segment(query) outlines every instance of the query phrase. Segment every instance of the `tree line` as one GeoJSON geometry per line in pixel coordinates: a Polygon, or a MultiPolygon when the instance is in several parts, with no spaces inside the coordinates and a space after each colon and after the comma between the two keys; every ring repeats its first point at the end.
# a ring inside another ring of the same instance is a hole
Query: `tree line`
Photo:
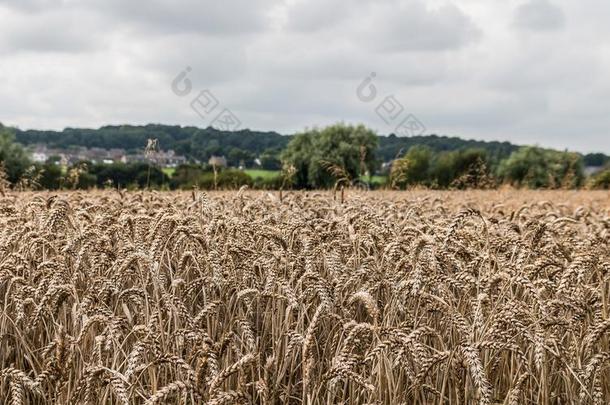
{"type": "Polygon", "coordinates": [[[313,130],[296,135],[282,154],[282,160],[293,167],[295,174],[293,182],[298,188],[325,188],[333,184],[352,184],[360,182],[375,173],[384,172],[387,176],[386,187],[397,189],[420,187],[439,189],[492,188],[505,184],[517,187],[553,189],[586,187],[607,189],[610,185],[610,162],[601,154],[596,155],[606,167],[590,178],[585,175],[586,156],[573,152],[559,151],[532,146],[519,147],[506,143],[493,142],[482,148],[483,143],[473,146],[452,149],[434,146],[438,138],[428,137],[426,142],[417,143],[418,139],[408,138],[413,144],[403,153],[398,153],[389,166],[380,166],[381,161],[377,157],[380,140],[373,132],[362,126],[353,127],[340,124],[320,130],[313,130]]]}
{"type": "Polygon", "coordinates": [[[602,153],[586,155],[531,146],[521,147],[505,142],[481,142],[432,135],[414,137],[378,136],[367,127],[338,124],[324,128],[307,130],[289,137],[270,132],[237,131],[233,132],[164,125],[130,126],[109,126],[94,130],[68,128],[63,131],[24,131],[4,127],[0,125],[0,159],[2,180],[8,187],[37,189],[79,189],[113,187],[184,189],[195,187],[210,189],[217,188],[237,188],[243,185],[272,189],[287,188],[306,189],[340,187],[384,187],[396,189],[423,187],[436,189],[493,188],[503,184],[531,188],[608,188],[610,184],[610,159],[602,153]],[[152,136],[166,149],[173,149],[188,156],[191,163],[177,167],[171,176],[151,163],[113,164],[93,164],[89,162],[79,162],[69,167],[62,167],[52,160],[39,165],[31,163],[22,145],[44,143],[50,147],[65,148],[76,146],[121,148],[139,153],[152,136]],[[196,162],[213,155],[228,155],[229,165],[252,167],[256,159],[260,168],[278,171],[279,175],[266,178],[252,178],[240,170],[214,167],[196,162]],[[587,166],[606,167],[588,179],[583,169],[587,166]],[[383,176],[383,181],[375,183],[372,176],[383,176]]]}

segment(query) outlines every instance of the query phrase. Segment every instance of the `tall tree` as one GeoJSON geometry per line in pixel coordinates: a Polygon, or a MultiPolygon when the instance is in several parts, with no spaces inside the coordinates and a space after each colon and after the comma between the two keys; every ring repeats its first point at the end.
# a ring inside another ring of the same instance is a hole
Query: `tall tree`
{"type": "Polygon", "coordinates": [[[403,187],[418,184],[427,184],[429,179],[429,172],[432,153],[429,147],[425,146],[413,146],[408,151],[404,157],[394,160],[392,164],[392,168],[390,174],[390,180],[392,187],[405,188],[403,187]]]}
{"type": "Polygon", "coordinates": [[[295,187],[324,188],[330,187],[337,181],[336,172],[339,171],[351,179],[356,179],[367,172],[372,173],[375,169],[378,163],[375,156],[378,140],[376,134],[362,125],[356,126],[337,124],[321,129],[313,129],[296,135],[289,144],[282,155],[282,159],[296,169],[295,180],[295,187]]]}
{"type": "Polygon", "coordinates": [[[8,181],[14,184],[21,178],[23,174],[30,164],[30,161],[25,151],[22,146],[14,142],[14,135],[12,131],[0,124],[0,162],[4,167],[8,181]]]}
{"type": "Polygon", "coordinates": [[[517,186],[523,186],[531,188],[571,188],[581,186],[584,178],[583,169],[582,156],[576,153],[566,152],[561,152],[534,147],[522,147],[507,159],[500,164],[499,173],[503,180],[517,186]]]}

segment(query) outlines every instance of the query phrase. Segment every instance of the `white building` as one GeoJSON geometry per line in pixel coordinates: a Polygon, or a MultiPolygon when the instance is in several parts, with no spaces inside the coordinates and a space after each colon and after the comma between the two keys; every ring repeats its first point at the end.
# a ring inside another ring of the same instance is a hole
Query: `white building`
{"type": "Polygon", "coordinates": [[[43,163],[47,161],[48,157],[48,155],[44,152],[35,152],[33,153],[32,154],[32,160],[37,163],[43,163]]]}

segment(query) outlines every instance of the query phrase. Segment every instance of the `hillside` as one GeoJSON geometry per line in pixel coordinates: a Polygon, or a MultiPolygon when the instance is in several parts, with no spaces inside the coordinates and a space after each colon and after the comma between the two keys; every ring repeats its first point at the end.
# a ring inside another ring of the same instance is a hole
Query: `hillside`
{"type": "MultiPolygon", "coordinates": [[[[67,128],[62,131],[30,130],[15,130],[16,140],[23,145],[44,144],[56,148],[68,148],[72,146],[98,147],[107,149],[122,148],[130,151],[141,150],[149,138],[157,138],[161,147],[166,150],[173,149],[177,153],[194,159],[203,160],[207,159],[212,155],[237,155],[241,154],[258,156],[264,152],[276,153],[285,148],[293,135],[282,135],[276,132],[266,132],[243,130],[234,132],[218,130],[210,127],[205,129],[194,127],[188,127],[153,124],[143,126],[123,125],[104,126],[98,129],[67,128]]],[[[434,135],[407,137],[387,136],[379,136],[378,158],[384,161],[388,161],[405,152],[413,145],[426,145],[436,151],[448,151],[469,148],[478,148],[486,150],[492,157],[500,159],[508,156],[519,147],[508,142],[493,142],[466,140],[460,138],[434,135]]]]}
{"type": "Polygon", "coordinates": [[[244,130],[233,132],[222,131],[211,128],[202,129],[194,127],[188,127],[151,124],[144,126],[123,125],[119,126],[106,126],[96,129],[67,128],[62,131],[20,130],[15,131],[16,141],[24,145],[43,144],[56,148],[68,148],[73,146],[96,147],[109,149],[114,148],[121,148],[129,151],[142,150],[149,138],[157,138],[161,148],[165,150],[171,149],[190,158],[203,160],[212,155],[228,155],[232,152],[243,151],[256,155],[270,149],[283,149],[291,139],[274,132],[256,132],[248,130],[244,130]]]}

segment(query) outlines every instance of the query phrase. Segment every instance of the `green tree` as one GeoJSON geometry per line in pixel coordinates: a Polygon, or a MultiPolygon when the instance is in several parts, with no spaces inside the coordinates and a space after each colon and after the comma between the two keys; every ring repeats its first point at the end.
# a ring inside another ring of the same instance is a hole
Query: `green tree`
{"type": "Polygon", "coordinates": [[[227,155],[228,163],[229,166],[236,167],[242,166],[247,167],[251,167],[255,158],[253,154],[248,151],[243,150],[235,147],[231,147],[227,155]]]}
{"type": "Polygon", "coordinates": [[[606,190],[610,189],[610,167],[598,173],[591,177],[589,181],[589,188],[594,189],[601,189],[606,190]]]}
{"type": "Polygon", "coordinates": [[[582,158],[578,153],[562,152],[527,146],[513,152],[509,158],[501,162],[499,169],[499,175],[506,182],[519,187],[540,188],[571,188],[581,186],[584,178],[582,158]]]}
{"type": "Polygon", "coordinates": [[[148,163],[134,163],[128,164],[118,163],[108,164],[103,164],[91,165],[88,170],[90,174],[94,175],[97,181],[98,187],[103,187],[109,184],[118,187],[128,187],[147,188],[149,184],[154,188],[159,188],[163,185],[168,183],[169,179],[158,166],[153,166],[149,169],[148,163]]]}
{"type": "Polygon", "coordinates": [[[29,159],[25,151],[22,146],[14,141],[15,137],[12,131],[0,124],[0,161],[3,165],[7,176],[8,181],[14,184],[20,179],[31,164],[29,159]]]}
{"type": "Polygon", "coordinates": [[[282,163],[279,156],[280,152],[272,149],[268,149],[263,152],[259,157],[260,161],[260,165],[262,169],[267,170],[274,170],[274,171],[282,169],[282,163]]]}
{"type": "Polygon", "coordinates": [[[436,155],[433,159],[431,171],[431,186],[442,188],[447,188],[456,184],[456,180],[468,176],[478,175],[478,169],[483,166],[487,166],[488,157],[486,150],[475,148],[469,148],[453,151],[442,152],[436,155]]]}
{"type": "Polygon", "coordinates": [[[583,160],[584,165],[589,166],[601,167],[610,162],[610,157],[602,153],[589,153],[591,154],[584,155],[583,160]]]}
{"type": "Polygon", "coordinates": [[[40,177],[39,184],[42,189],[51,190],[55,190],[61,188],[62,178],[62,170],[60,166],[52,163],[48,163],[41,166],[40,167],[41,176],[40,177]]]}
{"type": "Polygon", "coordinates": [[[173,189],[181,188],[184,189],[188,189],[194,186],[199,186],[199,181],[201,176],[205,174],[206,171],[202,165],[196,164],[184,164],[179,166],[178,166],[174,172],[170,181],[170,187],[173,189]]]}
{"type": "Polygon", "coordinates": [[[285,162],[285,166],[293,168],[294,172],[291,177],[291,186],[298,188],[308,187],[309,183],[309,168],[312,163],[313,145],[313,137],[317,135],[313,135],[310,133],[303,133],[296,136],[287,146],[286,150],[282,153],[281,158],[285,162]]]}
{"type": "Polygon", "coordinates": [[[417,184],[424,184],[428,183],[430,165],[432,156],[432,152],[428,146],[412,146],[403,157],[395,160],[392,164],[392,169],[390,174],[391,178],[390,180],[392,187],[402,188],[417,184]]]}
{"type": "Polygon", "coordinates": [[[288,145],[282,156],[282,160],[295,168],[296,172],[294,179],[294,185],[298,188],[306,187],[311,188],[327,188],[333,186],[337,180],[330,168],[338,168],[353,180],[367,172],[372,173],[378,165],[375,156],[378,141],[376,134],[362,125],[356,126],[337,124],[320,130],[316,128],[296,135],[288,145]]]}

